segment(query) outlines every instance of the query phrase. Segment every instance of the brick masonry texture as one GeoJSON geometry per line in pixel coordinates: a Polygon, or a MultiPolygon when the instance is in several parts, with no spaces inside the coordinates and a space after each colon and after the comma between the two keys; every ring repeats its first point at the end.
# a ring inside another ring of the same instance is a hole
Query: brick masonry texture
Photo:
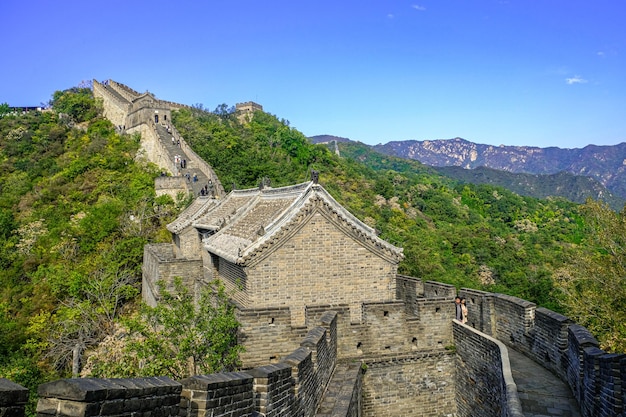
{"type": "Polygon", "coordinates": [[[55,381],[40,385],[38,390],[39,400],[37,406],[37,416],[41,417],[56,416],[81,417],[98,416],[107,416],[130,417],[145,413],[155,416],[167,417],[172,416],[178,416],[182,385],[166,377],[154,377],[152,378],[115,379],[84,379],[78,378],[55,381]]]}
{"type": "Polygon", "coordinates": [[[367,362],[367,369],[364,375],[363,388],[363,416],[410,416],[419,417],[455,415],[457,407],[455,400],[456,385],[454,355],[447,352],[431,352],[413,356],[408,358],[392,357],[367,362]]]}
{"type": "Polygon", "coordinates": [[[29,397],[29,393],[28,389],[4,378],[0,378],[0,416],[5,417],[23,417],[25,414],[25,407],[29,397]]]}
{"type": "Polygon", "coordinates": [[[465,416],[479,417],[498,416],[523,417],[523,413],[509,366],[507,350],[504,344],[469,327],[455,321],[453,325],[456,351],[456,372],[457,388],[455,393],[460,415],[465,416]]]}
{"type": "Polygon", "coordinates": [[[395,296],[395,280],[396,266],[372,253],[357,241],[338,230],[334,224],[318,212],[290,240],[253,268],[246,268],[247,280],[246,284],[250,303],[256,307],[275,307],[286,306],[290,307],[294,325],[305,325],[305,307],[320,304],[346,304],[350,306],[351,322],[361,322],[360,304],[364,302],[379,301],[392,301],[395,296]]]}

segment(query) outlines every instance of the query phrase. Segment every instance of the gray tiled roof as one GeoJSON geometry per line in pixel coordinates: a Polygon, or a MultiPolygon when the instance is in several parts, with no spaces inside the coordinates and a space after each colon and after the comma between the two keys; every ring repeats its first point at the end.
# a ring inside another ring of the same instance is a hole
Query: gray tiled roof
{"type": "Polygon", "coordinates": [[[204,211],[191,222],[194,227],[213,230],[217,232],[204,240],[204,246],[207,250],[235,263],[244,264],[262,257],[264,252],[280,246],[281,236],[285,236],[285,231],[305,221],[314,209],[322,210],[341,227],[380,255],[396,261],[403,259],[402,250],[378,238],[374,230],[360,221],[334,200],[320,185],[309,182],[288,187],[245,190],[232,192],[216,206],[204,211]]]}

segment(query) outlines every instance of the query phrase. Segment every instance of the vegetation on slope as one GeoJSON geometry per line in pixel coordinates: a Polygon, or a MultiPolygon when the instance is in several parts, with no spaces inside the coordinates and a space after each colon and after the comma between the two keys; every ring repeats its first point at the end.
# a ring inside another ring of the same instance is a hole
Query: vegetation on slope
{"type": "Polygon", "coordinates": [[[564,171],[554,174],[539,174],[515,173],[483,167],[468,169],[456,166],[434,167],[437,172],[454,179],[465,182],[479,184],[488,184],[506,188],[521,195],[534,197],[542,199],[552,196],[558,196],[582,204],[590,197],[606,202],[613,210],[621,210],[624,206],[625,200],[614,195],[594,178],[569,173],[564,171]]]}
{"type": "Polygon", "coordinates": [[[4,115],[0,120],[0,282],[0,375],[31,388],[47,379],[67,375],[85,350],[97,343],[110,331],[127,304],[135,300],[139,291],[143,244],[158,240],[164,224],[177,212],[170,199],[154,199],[154,179],[158,172],[156,168],[135,163],[134,157],[139,145],[139,136],[118,136],[110,122],[99,117],[100,110],[89,89],[77,88],[54,94],[53,111],[31,112],[24,115],[4,115]]]}

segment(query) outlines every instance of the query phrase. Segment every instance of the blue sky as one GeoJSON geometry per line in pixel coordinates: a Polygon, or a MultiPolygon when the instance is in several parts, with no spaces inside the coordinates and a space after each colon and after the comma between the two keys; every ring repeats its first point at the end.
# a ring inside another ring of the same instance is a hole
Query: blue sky
{"type": "Polygon", "coordinates": [[[287,120],[306,135],[331,134],[373,144],[397,140],[427,140],[460,137],[477,143],[578,148],[589,144],[610,145],[626,141],[626,3],[621,0],[522,0],[308,1],[171,1],[95,0],[87,1],[1,0],[0,4],[2,51],[0,70],[0,101],[16,106],[35,105],[48,100],[54,91],[75,86],[83,80],[112,78],[141,91],[149,90],[158,97],[187,104],[201,103],[207,108],[251,100],[262,104],[265,110],[287,120]]]}

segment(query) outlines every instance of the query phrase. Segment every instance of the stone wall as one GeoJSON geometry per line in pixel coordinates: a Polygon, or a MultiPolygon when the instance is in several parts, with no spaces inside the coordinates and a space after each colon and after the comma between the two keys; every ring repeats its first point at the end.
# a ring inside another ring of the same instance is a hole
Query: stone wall
{"type": "MultiPolygon", "coordinates": [[[[333,401],[332,394],[321,409],[319,416],[360,416],[362,406],[364,415],[435,415],[456,414],[463,416],[516,415],[516,398],[506,370],[507,356],[500,342],[513,346],[564,379],[570,386],[581,407],[583,417],[619,416],[624,413],[626,374],[626,355],[607,354],[598,348],[598,343],[587,330],[561,315],[516,298],[465,289],[460,294],[468,299],[470,318],[476,325],[506,338],[497,341],[453,320],[453,301],[448,298],[422,298],[417,289],[425,287],[412,277],[399,277],[413,286],[399,290],[413,300],[413,310],[424,317],[413,316],[403,302],[367,303],[362,306],[364,322],[351,323],[348,305],[340,306],[332,313],[320,306],[306,309],[308,328],[293,326],[288,308],[247,310],[239,312],[247,316],[242,321],[251,327],[242,329],[244,339],[266,344],[258,351],[246,352],[248,362],[258,367],[253,371],[194,377],[194,383],[183,383],[182,415],[202,417],[220,412],[234,416],[263,412],[269,415],[311,415],[320,407],[324,389],[330,381],[342,394],[341,400],[333,401]],[[441,345],[428,340],[423,346],[418,338],[429,339],[434,333],[448,349],[428,348],[441,345]],[[445,337],[452,331],[457,354],[456,358],[445,337]],[[333,372],[343,356],[343,366],[336,382],[333,372]],[[367,364],[367,371],[363,374],[348,365],[367,364]]],[[[120,413],[148,404],[152,407],[167,403],[157,398],[163,390],[141,379],[130,384],[119,380],[96,380],[86,379],[52,383],[39,391],[42,399],[37,408],[40,415],[88,415],[80,413],[120,413]],[[144,388],[158,394],[141,394],[144,388]]],[[[25,391],[15,397],[7,395],[0,379],[0,410],[19,417],[26,400],[25,391]]],[[[172,245],[155,245],[149,257],[167,259],[172,253],[172,245]]],[[[172,403],[168,403],[162,414],[174,411],[172,403]]],[[[158,267],[161,262],[149,262],[143,268],[158,267]]]]}
{"type": "Polygon", "coordinates": [[[537,308],[535,304],[515,297],[463,289],[460,294],[468,299],[469,324],[493,336],[508,346],[525,354],[544,367],[552,371],[570,386],[584,417],[598,417],[619,416],[625,412],[626,392],[626,354],[608,354],[599,348],[597,340],[583,327],[574,323],[567,317],[543,308],[537,308]]]}
{"type": "Polygon", "coordinates": [[[364,374],[363,387],[363,416],[403,416],[422,417],[455,415],[457,408],[455,400],[456,383],[454,353],[437,351],[417,353],[409,357],[391,357],[375,359],[366,361],[367,369],[364,374]]]}
{"type": "Polygon", "coordinates": [[[162,279],[171,290],[174,277],[181,277],[185,286],[191,289],[195,289],[197,283],[201,281],[203,269],[202,264],[202,260],[198,260],[182,258],[176,258],[174,252],[174,248],[172,244],[162,243],[164,244],[149,244],[144,246],[144,253],[142,269],[142,298],[149,306],[155,306],[158,298],[158,287],[157,282],[162,279]]]}
{"type": "Polygon", "coordinates": [[[239,342],[247,349],[240,356],[242,363],[244,367],[253,367],[268,363],[276,363],[283,359],[298,347],[301,339],[306,333],[306,328],[293,329],[289,309],[285,308],[251,309],[237,310],[237,317],[241,325],[238,337],[239,342]]]}
{"type": "Polygon", "coordinates": [[[187,163],[188,168],[197,170],[203,173],[207,178],[211,180],[214,186],[215,198],[223,198],[226,194],[223,186],[217,175],[211,166],[198,155],[193,150],[175,128],[172,124],[170,127],[173,136],[176,140],[180,140],[180,145],[182,150],[188,157],[187,163]]]}
{"type": "Polygon", "coordinates": [[[112,93],[103,85],[95,80],[93,80],[93,89],[94,97],[102,99],[104,117],[108,118],[115,126],[123,126],[126,122],[126,116],[130,107],[130,103],[122,101],[112,93]]]}
{"type": "Polygon", "coordinates": [[[138,415],[146,415],[168,417],[174,417],[179,415],[180,396],[182,385],[166,377],[153,377],[151,378],[116,379],[86,379],[78,378],[55,381],[40,385],[38,389],[39,400],[37,406],[37,417],[44,417],[56,416],[73,417],[106,416],[127,417],[134,417],[138,415]]]}
{"type": "MultiPolygon", "coordinates": [[[[442,350],[453,343],[451,322],[454,317],[454,306],[453,299],[443,299],[421,299],[416,304],[417,316],[408,314],[405,304],[400,301],[392,301],[384,303],[365,303],[361,306],[362,314],[362,323],[352,323],[349,305],[327,305],[309,306],[306,310],[306,323],[317,323],[326,310],[337,311],[338,345],[338,357],[342,360],[359,360],[384,355],[402,355],[411,354],[421,351],[442,350]]],[[[294,350],[308,328],[294,323],[288,307],[238,309],[238,318],[241,324],[240,341],[248,350],[241,356],[245,366],[257,366],[262,363],[275,362],[283,359],[285,355],[294,350]]]]}
{"type": "Polygon", "coordinates": [[[113,80],[108,80],[109,85],[113,87],[120,95],[130,102],[131,102],[142,94],[124,84],[117,82],[113,80]]]}
{"type": "Polygon", "coordinates": [[[455,320],[453,326],[456,351],[456,381],[458,381],[455,394],[458,407],[458,415],[462,417],[524,417],[519,399],[516,386],[512,377],[506,345],[455,320]]]}
{"type": "Polygon", "coordinates": [[[23,417],[25,414],[25,407],[29,397],[29,393],[28,389],[4,378],[0,378],[0,416],[5,417],[23,417]]]}
{"type": "MultiPolygon", "coordinates": [[[[337,314],[328,310],[321,316],[319,325],[307,333],[299,347],[281,362],[262,366],[244,371],[195,376],[177,382],[165,377],[122,379],[65,379],[44,384],[39,387],[38,417],[56,416],[77,417],[99,416],[134,417],[138,415],[164,417],[174,416],[193,417],[226,416],[230,417],[249,416],[314,416],[321,403],[337,364],[337,314]]],[[[356,417],[361,415],[360,400],[361,374],[352,367],[350,372],[344,373],[340,383],[344,388],[338,398],[337,405],[326,417],[356,417]]],[[[11,417],[23,415],[23,406],[27,398],[27,390],[5,380],[0,380],[0,406],[0,410],[15,410],[1,416],[11,417]],[[21,403],[22,414],[18,414],[21,403]]]]}
{"type": "Polygon", "coordinates": [[[148,122],[130,128],[125,131],[129,134],[137,132],[141,135],[140,149],[137,154],[137,158],[143,158],[155,164],[172,175],[176,176],[179,173],[177,167],[166,148],[162,143],[154,125],[153,122],[148,122]]]}
{"type": "Polygon", "coordinates": [[[396,265],[374,254],[360,243],[344,233],[324,214],[317,211],[307,223],[290,238],[289,243],[281,246],[257,264],[246,269],[249,298],[252,305],[260,307],[273,307],[290,306],[293,324],[300,326],[305,324],[305,311],[307,307],[322,303],[333,305],[347,304],[350,308],[351,321],[357,323],[361,322],[361,304],[369,302],[391,301],[395,299],[395,285],[396,265]]]}
{"type": "MultiPolygon", "coordinates": [[[[183,387],[183,399],[181,403],[181,415],[194,417],[217,416],[243,416],[252,415],[277,416],[313,416],[321,401],[337,363],[336,346],[337,337],[336,322],[336,312],[325,312],[321,318],[320,325],[308,332],[298,347],[281,361],[236,373],[226,373],[193,377],[182,381],[183,387]]],[[[351,394],[349,403],[358,403],[358,397],[353,399],[351,394]]],[[[333,414],[337,417],[349,415],[347,409],[345,414],[333,414]]],[[[358,384],[357,374],[351,384],[358,384]]]]}
{"type": "Polygon", "coordinates": [[[599,348],[596,340],[585,328],[574,323],[568,330],[568,348],[563,362],[567,367],[565,371],[568,382],[580,406],[582,415],[586,417],[598,417],[623,416],[625,411],[626,397],[626,354],[608,354],[599,348]]]}
{"type": "Polygon", "coordinates": [[[182,176],[160,176],[155,179],[155,192],[157,197],[164,195],[169,195],[175,203],[187,197],[191,191],[188,186],[188,184],[182,176]]]}

